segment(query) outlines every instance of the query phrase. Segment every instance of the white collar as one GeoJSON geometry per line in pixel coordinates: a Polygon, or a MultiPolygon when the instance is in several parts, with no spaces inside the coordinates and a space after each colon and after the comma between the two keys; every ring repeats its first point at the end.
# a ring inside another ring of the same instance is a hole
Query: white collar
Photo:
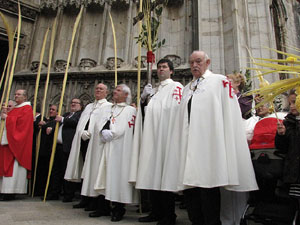
{"type": "Polygon", "coordinates": [[[15,106],[15,108],[19,108],[27,105],[31,106],[31,104],[28,100],[28,102],[24,102],[20,104],[15,106]]]}
{"type": "Polygon", "coordinates": [[[211,71],[207,69],[203,75],[201,77],[197,78],[193,78],[193,82],[197,80],[202,78],[202,79],[206,78],[212,74],[212,72],[211,71]]]}
{"type": "Polygon", "coordinates": [[[167,79],[166,79],[160,82],[160,86],[164,86],[173,82],[173,80],[169,78],[167,79]]]}
{"type": "Polygon", "coordinates": [[[203,78],[207,78],[208,76],[212,75],[212,73],[208,68],[202,76],[203,78]]]}
{"type": "Polygon", "coordinates": [[[128,104],[125,102],[121,102],[123,103],[114,103],[113,106],[126,107],[128,104]]]}
{"type": "Polygon", "coordinates": [[[95,100],[95,102],[93,103],[97,104],[101,104],[107,102],[107,100],[105,98],[100,100],[95,100]]]}

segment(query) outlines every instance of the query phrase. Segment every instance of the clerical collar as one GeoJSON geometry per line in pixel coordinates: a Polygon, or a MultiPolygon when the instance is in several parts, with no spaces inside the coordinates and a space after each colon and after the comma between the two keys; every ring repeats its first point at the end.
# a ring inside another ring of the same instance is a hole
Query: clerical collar
{"type": "Polygon", "coordinates": [[[28,102],[24,102],[20,104],[15,106],[15,108],[19,108],[24,106],[27,105],[31,106],[31,104],[28,100],[28,102]]]}

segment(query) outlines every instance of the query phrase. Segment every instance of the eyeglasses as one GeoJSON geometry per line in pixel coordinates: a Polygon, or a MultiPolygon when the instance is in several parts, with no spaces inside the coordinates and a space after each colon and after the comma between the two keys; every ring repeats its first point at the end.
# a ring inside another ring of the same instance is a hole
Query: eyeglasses
{"type": "Polygon", "coordinates": [[[73,102],[72,100],[71,104],[81,104],[78,102],[73,102]]]}

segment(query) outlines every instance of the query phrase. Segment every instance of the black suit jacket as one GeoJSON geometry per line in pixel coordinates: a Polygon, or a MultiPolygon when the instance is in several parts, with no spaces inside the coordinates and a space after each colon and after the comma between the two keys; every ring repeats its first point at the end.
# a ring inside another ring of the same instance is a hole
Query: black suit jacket
{"type": "Polygon", "coordinates": [[[69,153],[71,149],[73,138],[75,134],[77,125],[81,115],[82,111],[78,111],[74,113],[74,115],[69,118],[70,112],[64,114],[63,117],[64,117],[63,124],[62,133],[63,147],[63,151],[67,153],[69,153]]]}
{"type": "Polygon", "coordinates": [[[40,151],[39,155],[45,157],[49,157],[51,156],[53,141],[54,133],[56,124],[55,117],[50,117],[47,121],[45,125],[43,125],[41,129],[42,129],[41,140],[40,151]],[[50,127],[52,128],[52,132],[48,135],[47,133],[46,135],[46,130],[49,126],[50,127]]]}

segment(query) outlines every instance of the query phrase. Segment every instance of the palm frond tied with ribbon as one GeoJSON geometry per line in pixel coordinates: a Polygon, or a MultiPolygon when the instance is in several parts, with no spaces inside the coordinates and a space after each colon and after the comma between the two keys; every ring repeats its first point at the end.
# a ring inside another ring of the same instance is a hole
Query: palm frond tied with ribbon
{"type": "Polygon", "coordinates": [[[163,5],[169,1],[167,0],[140,0],[140,11],[138,15],[134,18],[133,26],[138,22],[142,23],[139,32],[139,36],[135,38],[138,44],[142,47],[147,49],[147,77],[148,83],[151,83],[152,70],[152,66],[155,61],[155,57],[154,52],[159,48],[165,44],[165,39],[159,41],[158,34],[159,29],[161,22],[161,17],[163,10],[163,5]]]}
{"type": "MultiPolygon", "coordinates": [[[[273,104],[274,98],[292,89],[295,89],[297,94],[296,103],[297,110],[300,112],[300,55],[285,52],[274,49],[268,49],[286,57],[283,59],[276,59],[258,58],[254,58],[260,62],[252,61],[255,66],[259,66],[263,68],[252,67],[254,68],[247,68],[255,71],[260,82],[260,88],[250,91],[246,94],[251,95],[260,95],[263,100],[256,106],[258,107],[264,104],[269,103],[273,104]],[[291,78],[280,80],[270,84],[262,76],[272,73],[289,74],[293,76],[291,78]]],[[[290,47],[293,51],[300,53],[300,49],[294,47],[290,47]]]]}

